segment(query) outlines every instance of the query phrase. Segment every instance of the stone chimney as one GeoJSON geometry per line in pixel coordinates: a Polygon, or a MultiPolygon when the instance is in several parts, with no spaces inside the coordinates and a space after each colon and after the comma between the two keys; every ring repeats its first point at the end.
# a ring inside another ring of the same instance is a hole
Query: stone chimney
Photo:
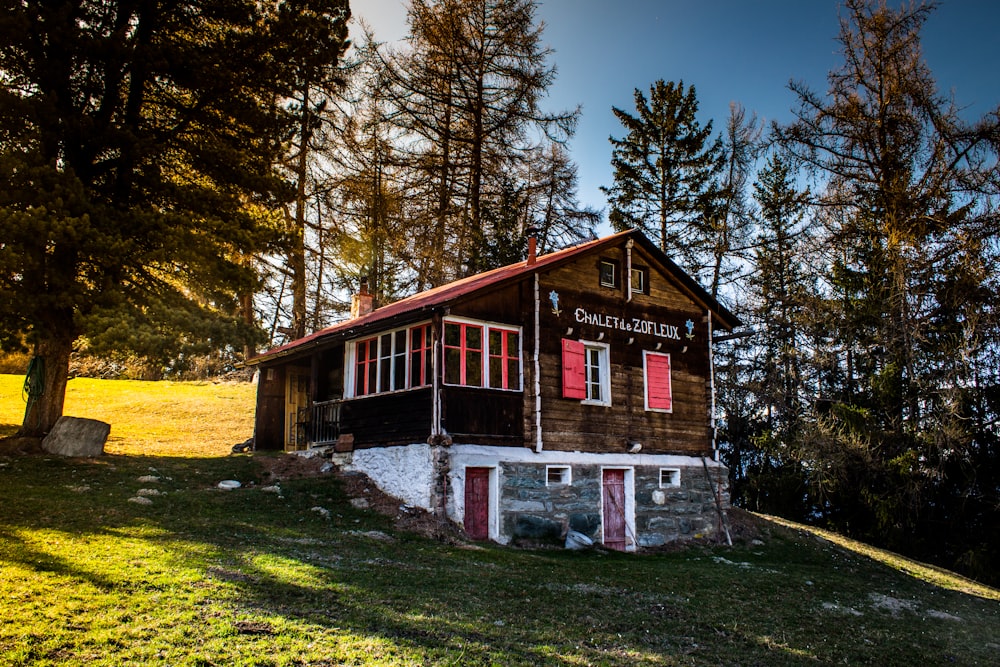
{"type": "Polygon", "coordinates": [[[351,296],[351,320],[371,313],[373,309],[373,297],[368,291],[368,284],[367,277],[365,276],[360,279],[360,287],[359,292],[351,296]]]}

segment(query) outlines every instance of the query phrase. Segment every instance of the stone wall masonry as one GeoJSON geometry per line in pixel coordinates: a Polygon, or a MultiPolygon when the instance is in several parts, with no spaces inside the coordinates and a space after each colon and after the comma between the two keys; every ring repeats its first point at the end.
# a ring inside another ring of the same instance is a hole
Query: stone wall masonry
{"type": "MultiPolygon", "coordinates": [[[[572,479],[570,485],[546,485],[546,465],[523,462],[506,462],[501,464],[502,470],[500,496],[501,532],[515,540],[557,540],[565,537],[567,530],[572,529],[599,541],[601,536],[601,465],[571,465],[572,479]]],[[[726,480],[725,469],[713,468],[711,484],[702,466],[680,466],[680,486],[660,488],[660,466],[637,466],[632,468],[635,497],[635,532],[639,547],[654,547],[711,536],[718,528],[718,517],[714,494],[716,480],[726,480]]],[[[728,502],[728,488],[723,488],[724,507],[728,502]]]]}

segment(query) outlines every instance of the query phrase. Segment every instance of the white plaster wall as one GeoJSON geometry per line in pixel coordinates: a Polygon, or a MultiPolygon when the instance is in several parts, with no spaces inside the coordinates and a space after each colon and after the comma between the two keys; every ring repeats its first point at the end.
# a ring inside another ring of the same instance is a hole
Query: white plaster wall
{"type": "Polygon", "coordinates": [[[433,479],[432,448],[427,444],[413,444],[404,446],[382,447],[354,450],[351,464],[345,470],[365,473],[383,491],[402,500],[406,504],[430,510],[433,479]]]}

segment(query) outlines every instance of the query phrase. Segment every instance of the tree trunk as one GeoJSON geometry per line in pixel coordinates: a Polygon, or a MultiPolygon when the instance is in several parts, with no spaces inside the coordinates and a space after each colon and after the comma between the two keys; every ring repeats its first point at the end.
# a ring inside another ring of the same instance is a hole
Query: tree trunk
{"type": "Polygon", "coordinates": [[[62,415],[68,378],[69,359],[72,349],[73,338],[62,336],[54,336],[41,339],[36,345],[34,353],[44,367],[41,371],[41,395],[29,395],[23,423],[18,435],[24,437],[42,437],[47,434],[62,415]]]}

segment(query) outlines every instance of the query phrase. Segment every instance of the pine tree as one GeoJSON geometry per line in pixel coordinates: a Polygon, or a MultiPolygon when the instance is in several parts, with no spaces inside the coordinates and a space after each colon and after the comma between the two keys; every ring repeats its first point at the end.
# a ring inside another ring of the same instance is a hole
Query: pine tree
{"type": "MultiPolygon", "coordinates": [[[[45,363],[44,394],[28,406],[22,434],[45,434],[61,415],[71,349],[82,335],[96,347],[130,349],[149,355],[176,354],[195,345],[220,349],[252,339],[255,333],[239,315],[238,297],[252,291],[258,279],[246,260],[277,240],[277,226],[269,214],[289,192],[273,168],[291,124],[279,101],[290,98],[303,71],[294,66],[304,45],[286,29],[301,5],[212,0],[201,2],[139,3],[80,1],[13,3],[0,14],[0,129],[0,329],[7,344],[25,337],[45,363]]],[[[342,22],[348,19],[343,3],[318,0],[309,6],[342,22]]]]}
{"type": "Polygon", "coordinates": [[[722,144],[720,139],[712,140],[712,121],[702,127],[697,119],[698,103],[694,86],[685,87],[683,81],[676,83],[658,80],[650,88],[649,98],[638,88],[634,93],[636,116],[614,106],[612,110],[627,132],[621,140],[611,137],[612,151],[613,185],[603,188],[611,207],[609,219],[615,229],[639,228],[658,240],[660,248],[672,256],[683,257],[682,267],[696,276],[711,264],[711,235],[705,221],[706,208],[714,198],[713,182],[721,166],[722,144]]]}

